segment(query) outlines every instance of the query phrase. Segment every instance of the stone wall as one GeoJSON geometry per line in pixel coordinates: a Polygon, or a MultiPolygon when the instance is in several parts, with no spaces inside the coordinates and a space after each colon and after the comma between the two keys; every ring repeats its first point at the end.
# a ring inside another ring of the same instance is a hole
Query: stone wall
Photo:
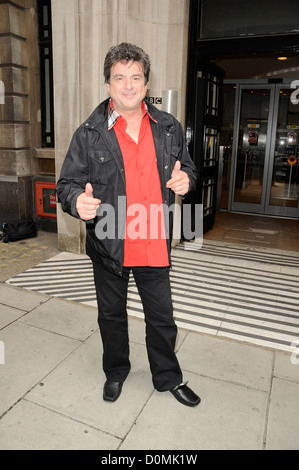
{"type": "Polygon", "coordinates": [[[0,3],[0,79],[5,92],[4,98],[0,105],[0,223],[9,219],[28,217],[33,215],[34,209],[32,177],[38,170],[37,162],[33,157],[34,148],[40,147],[39,96],[39,60],[36,5],[34,0],[16,0],[0,3]]]}
{"type": "MultiPolygon", "coordinates": [[[[75,130],[107,95],[103,75],[103,63],[107,50],[112,46],[124,41],[131,42],[140,46],[150,55],[152,65],[149,88],[178,90],[178,119],[184,122],[188,26],[189,0],[52,0],[53,53],[54,71],[55,148],[57,178],[72,135],[75,130]]],[[[76,252],[84,251],[85,224],[63,213],[58,206],[58,223],[59,245],[61,249],[76,252]]]]}

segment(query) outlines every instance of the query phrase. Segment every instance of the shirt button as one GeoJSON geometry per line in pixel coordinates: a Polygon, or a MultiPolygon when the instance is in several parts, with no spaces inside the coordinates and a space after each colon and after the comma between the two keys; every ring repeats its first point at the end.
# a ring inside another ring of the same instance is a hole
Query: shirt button
{"type": "Polygon", "coordinates": [[[165,167],[166,171],[168,168],[167,164],[165,167]]]}

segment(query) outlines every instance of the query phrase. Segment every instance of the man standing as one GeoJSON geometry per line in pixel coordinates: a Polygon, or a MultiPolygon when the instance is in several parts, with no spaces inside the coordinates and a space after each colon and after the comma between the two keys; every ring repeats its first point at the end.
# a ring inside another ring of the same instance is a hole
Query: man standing
{"type": "Polygon", "coordinates": [[[129,276],[132,271],[143,304],[146,326],[146,345],[154,387],[159,391],[170,391],[177,400],[188,406],[196,406],[201,399],[183,382],[182,373],[174,351],[177,331],[174,321],[169,276],[173,217],[171,211],[165,210],[159,225],[160,230],[152,230],[151,207],[169,208],[175,201],[175,194],[183,196],[195,189],[197,172],[186,148],[183,131],[179,122],[170,114],[160,111],[145,100],[150,69],[150,58],[141,48],[128,43],[123,43],[110,49],[105,58],[104,75],[110,97],[98,106],[87,121],[78,128],[73,137],[63,165],[57,187],[58,198],[63,210],[76,217],[86,221],[86,251],[92,260],[98,307],[98,321],[103,344],[103,369],[107,379],[104,385],[103,400],[114,402],[118,398],[130,369],[128,328],[126,307],[129,276]],[[97,228],[104,216],[103,206],[113,208],[115,232],[116,236],[99,234],[97,228]],[[132,228],[137,207],[142,207],[147,215],[141,221],[138,233],[132,228]]]}

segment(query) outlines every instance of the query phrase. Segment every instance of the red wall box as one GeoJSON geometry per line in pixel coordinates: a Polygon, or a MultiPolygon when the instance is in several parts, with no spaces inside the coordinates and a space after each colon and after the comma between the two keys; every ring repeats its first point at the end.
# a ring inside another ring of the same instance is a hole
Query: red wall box
{"type": "Polygon", "coordinates": [[[48,182],[35,182],[35,192],[36,212],[37,216],[55,218],[58,216],[56,211],[57,205],[56,188],[56,184],[48,182]]]}

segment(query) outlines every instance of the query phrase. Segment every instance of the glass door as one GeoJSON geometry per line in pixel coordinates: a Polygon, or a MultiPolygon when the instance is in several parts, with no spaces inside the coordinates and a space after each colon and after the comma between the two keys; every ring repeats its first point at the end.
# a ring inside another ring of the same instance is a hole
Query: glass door
{"type": "Polygon", "coordinates": [[[239,88],[239,103],[238,114],[235,124],[234,161],[235,159],[234,172],[232,197],[232,210],[237,211],[255,213],[264,213],[265,208],[266,188],[266,184],[270,154],[271,134],[274,98],[273,93],[273,86],[269,85],[259,86],[249,86],[241,85],[239,88]]]}
{"type": "Polygon", "coordinates": [[[294,91],[289,85],[277,84],[265,84],[263,85],[238,85],[234,132],[234,139],[232,153],[232,176],[230,186],[230,210],[251,213],[289,217],[299,217],[299,151],[298,147],[299,131],[299,104],[293,99],[294,91]]]}
{"type": "Polygon", "coordinates": [[[269,182],[267,190],[265,214],[293,217],[299,217],[299,158],[298,137],[299,139],[299,104],[294,97],[294,90],[289,87],[280,85],[276,85],[275,105],[273,135],[270,153],[271,157],[269,173],[269,182]]]}

